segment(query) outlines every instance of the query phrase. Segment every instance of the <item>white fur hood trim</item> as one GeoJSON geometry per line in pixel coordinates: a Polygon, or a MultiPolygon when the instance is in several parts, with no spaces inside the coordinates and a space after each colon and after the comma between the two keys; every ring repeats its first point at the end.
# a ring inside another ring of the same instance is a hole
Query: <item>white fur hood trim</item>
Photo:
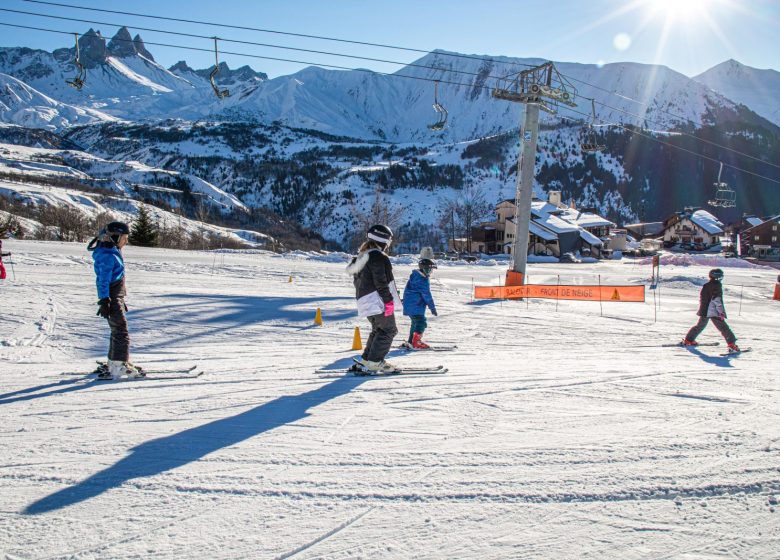
{"type": "Polygon", "coordinates": [[[356,257],[355,261],[349,264],[346,269],[347,274],[355,276],[361,272],[368,262],[369,258],[369,253],[372,251],[378,251],[378,249],[371,249],[361,253],[356,257]]]}

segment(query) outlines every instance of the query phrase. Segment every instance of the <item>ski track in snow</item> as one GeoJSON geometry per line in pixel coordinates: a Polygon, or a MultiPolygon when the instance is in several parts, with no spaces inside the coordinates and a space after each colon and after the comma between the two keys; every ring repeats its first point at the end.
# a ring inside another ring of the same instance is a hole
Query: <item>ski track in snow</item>
{"type": "MultiPolygon", "coordinates": [[[[773,558],[780,549],[780,433],[776,355],[780,304],[770,300],[776,274],[770,270],[726,268],[726,304],[735,334],[755,351],[737,358],[718,356],[724,346],[693,349],[660,346],[679,339],[693,323],[705,265],[664,266],[658,322],[654,324],[652,292],[646,304],[605,304],[566,301],[470,302],[471,283],[496,283],[497,267],[450,266],[439,269],[431,286],[441,316],[429,318],[428,340],[459,345],[455,352],[407,353],[393,349],[388,359],[406,367],[444,363],[447,375],[369,378],[314,375],[315,369],[350,365],[353,328],[359,325],[365,341],[369,325],[355,316],[352,286],[342,263],[298,255],[226,254],[127,248],[129,319],[135,360],[152,366],[175,369],[195,364],[207,374],[197,379],[103,384],[73,373],[90,371],[105,352],[107,326],[96,316],[93,267],[81,244],[8,241],[3,246],[15,254],[17,280],[0,282],[0,443],[0,556],[7,558],[239,558],[564,558],[585,556],[619,558],[773,558]],[[316,307],[322,308],[325,326],[312,327],[316,307]]],[[[642,266],[617,261],[592,265],[532,264],[532,276],[585,284],[595,275],[634,283],[650,275],[642,266]]],[[[402,287],[412,267],[395,265],[396,280],[402,287]]],[[[399,340],[408,333],[408,319],[399,316],[399,340]]],[[[700,340],[720,340],[711,326],[700,340]]]]}

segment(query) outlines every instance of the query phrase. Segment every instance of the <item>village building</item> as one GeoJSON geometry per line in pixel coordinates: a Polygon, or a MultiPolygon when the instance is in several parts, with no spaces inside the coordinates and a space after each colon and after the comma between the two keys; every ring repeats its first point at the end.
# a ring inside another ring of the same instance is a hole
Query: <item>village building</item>
{"type": "Polygon", "coordinates": [[[713,215],[705,210],[691,208],[687,208],[683,211],[676,213],[665,220],[661,236],[665,247],[671,247],[678,246],[683,249],[706,250],[721,244],[721,238],[724,234],[724,224],[713,215]]]}
{"type": "MultiPolygon", "coordinates": [[[[529,255],[542,255],[559,257],[568,252],[597,257],[603,257],[604,240],[616,224],[592,212],[580,211],[561,203],[561,191],[550,191],[548,201],[533,199],[531,209],[531,220],[529,224],[529,255]]],[[[517,232],[514,220],[516,209],[515,200],[506,199],[495,206],[496,219],[472,228],[472,241],[470,251],[490,254],[501,253],[511,254],[512,248],[517,232]]],[[[460,247],[465,247],[468,243],[464,240],[460,247]]]]}
{"type": "Polygon", "coordinates": [[[778,215],[750,228],[743,230],[741,234],[741,238],[743,250],[743,256],[756,258],[761,260],[780,261],[780,215],[778,215]]]}

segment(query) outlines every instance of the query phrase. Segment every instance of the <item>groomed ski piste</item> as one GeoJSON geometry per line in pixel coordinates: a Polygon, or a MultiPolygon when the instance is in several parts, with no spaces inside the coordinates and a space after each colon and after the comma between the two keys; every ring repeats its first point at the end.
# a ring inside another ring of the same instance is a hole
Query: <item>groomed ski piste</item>
{"type": "MultiPolygon", "coordinates": [[[[780,377],[780,303],[771,299],[778,271],[734,260],[662,259],[660,287],[642,303],[470,300],[472,284],[497,284],[507,265],[440,265],[431,282],[440,317],[429,317],[428,343],[458,344],[453,352],[391,352],[389,360],[402,366],[446,365],[447,374],[372,378],[319,375],[314,370],[349,367],[355,325],[366,339],[369,324],[356,318],[353,288],[341,255],[276,254],[260,252],[192,252],[126,247],[129,320],[134,361],[153,369],[197,367],[206,373],[195,379],[100,382],[74,373],[91,371],[106,352],[108,326],[97,316],[91,258],[82,244],[6,240],[8,279],[0,282],[0,555],[4,559],[104,558],[691,558],[778,558],[780,547],[780,377]],[[721,357],[726,345],[711,325],[698,340],[721,345],[691,349],[661,346],[678,341],[695,322],[699,291],[713,262],[724,269],[725,302],[732,328],[751,353],[721,357]],[[321,308],[324,326],[313,326],[316,309],[321,308]]],[[[649,283],[650,262],[625,260],[582,264],[530,263],[528,279],[536,283],[608,283],[649,283]]],[[[412,260],[395,259],[395,277],[402,288],[412,268],[412,260]]],[[[398,345],[407,332],[409,320],[399,316],[398,345]]]]}

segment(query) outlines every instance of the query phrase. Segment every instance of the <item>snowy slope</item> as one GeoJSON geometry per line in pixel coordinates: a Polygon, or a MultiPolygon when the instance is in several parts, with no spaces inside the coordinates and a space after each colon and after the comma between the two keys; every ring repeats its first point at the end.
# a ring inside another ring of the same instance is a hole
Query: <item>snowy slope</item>
{"type": "Polygon", "coordinates": [[[40,128],[54,131],[63,129],[70,126],[91,124],[119,120],[98,110],[80,107],[62,103],[43,94],[21,81],[11,76],[0,73],[0,122],[32,128],[40,128]]]}
{"type": "Polygon", "coordinates": [[[780,72],[772,69],[758,69],[742,64],[735,60],[730,59],[692,78],[713,90],[737,102],[745,105],[758,114],[770,121],[780,125],[780,72]]]}
{"type": "MultiPolygon", "coordinates": [[[[694,321],[698,293],[708,266],[663,267],[657,323],[651,299],[647,304],[605,303],[603,317],[596,302],[543,301],[470,303],[471,284],[495,283],[503,267],[441,267],[431,282],[440,317],[429,317],[428,340],[457,342],[457,352],[407,355],[394,350],[390,359],[402,365],[446,364],[450,371],[442,376],[372,379],[312,375],[314,368],[348,365],[354,326],[360,324],[364,341],[367,324],[355,317],[353,288],[340,263],[259,253],[208,253],[126,248],[129,318],[134,360],[163,367],[200,366],[206,373],[197,380],[98,383],[69,373],[90,370],[106,350],[106,323],[95,316],[93,263],[82,245],[8,241],[3,246],[14,253],[16,281],[0,281],[4,312],[0,314],[0,418],[4,445],[0,446],[0,526],[3,554],[10,558],[444,558],[775,558],[779,543],[780,445],[776,380],[777,307],[769,300],[776,270],[726,268],[725,297],[732,327],[753,352],[734,358],[720,357],[722,347],[687,350],[658,346],[678,339],[694,321]],[[323,309],[324,327],[311,327],[316,307],[323,309]]],[[[571,283],[647,281],[651,267],[600,263],[580,267],[534,264],[528,270],[534,281],[571,283]]],[[[412,266],[396,265],[396,279],[407,278],[412,266]]],[[[718,333],[708,329],[700,340],[717,341],[718,333]]],[[[398,317],[402,334],[410,323],[398,317]]]]}

